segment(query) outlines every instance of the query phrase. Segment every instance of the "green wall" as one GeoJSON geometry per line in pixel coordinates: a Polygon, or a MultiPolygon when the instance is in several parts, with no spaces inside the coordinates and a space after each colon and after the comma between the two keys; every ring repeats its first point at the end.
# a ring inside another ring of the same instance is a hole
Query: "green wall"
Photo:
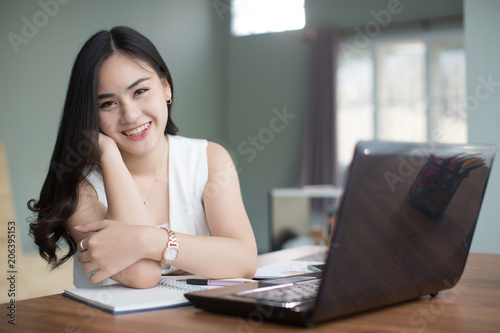
{"type": "MultiPolygon", "coordinates": [[[[257,35],[241,37],[229,37],[227,69],[228,73],[227,115],[230,130],[227,137],[235,160],[239,162],[243,197],[257,237],[259,249],[267,251],[269,244],[269,210],[268,194],[270,189],[276,187],[294,187],[298,185],[298,179],[307,104],[310,42],[306,39],[303,31],[291,31],[282,33],[257,35]],[[282,111],[285,107],[289,114],[294,116],[281,132],[273,133],[273,138],[266,134],[275,108],[282,111]],[[251,144],[249,137],[257,137],[261,131],[267,145],[258,140],[254,147],[259,147],[263,150],[254,149],[255,154],[248,151],[251,144]]],[[[395,24],[422,19],[441,17],[453,17],[462,15],[462,1],[454,0],[421,0],[417,1],[401,0],[306,0],[306,29],[314,29],[327,27],[341,29],[346,38],[355,38],[355,27],[362,29],[375,20],[372,11],[379,15],[391,9],[398,14],[391,14],[387,26],[380,31],[390,30],[395,24]]]]}
{"type": "MultiPolygon", "coordinates": [[[[32,248],[25,221],[28,214],[25,201],[37,196],[44,178],[56,133],[72,61],[83,42],[97,30],[123,24],[135,27],[153,40],[160,50],[173,74],[176,92],[175,119],[185,136],[206,138],[223,144],[230,152],[238,166],[244,201],[256,235],[260,252],[268,251],[268,191],[274,187],[291,187],[297,185],[308,91],[309,42],[300,31],[232,38],[229,32],[230,21],[229,0],[151,0],[142,2],[126,0],[59,0],[59,9],[16,53],[7,37],[8,32],[22,34],[23,18],[30,20],[42,10],[37,0],[0,0],[0,96],[3,102],[0,112],[0,140],[6,142],[16,211],[24,249],[32,248]]],[[[492,32],[500,30],[496,18],[500,12],[496,0],[412,0],[334,0],[306,0],[307,28],[335,27],[354,38],[356,27],[363,28],[375,19],[372,13],[380,13],[393,3],[403,10],[391,16],[390,23],[384,30],[389,30],[397,23],[429,18],[456,16],[465,13],[465,33],[469,71],[468,86],[471,92],[477,84],[477,76],[493,74],[494,80],[500,81],[496,59],[499,44],[492,32]]],[[[498,245],[499,230],[494,217],[498,178],[495,168],[472,248],[477,252],[500,252],[498,245]]],[[[470,141],[499,142],[495,127],[498,121],[494,106],[498,104],[498,92],[493,92],[491,98],[481,103],[479,111],[470,114],[470,141]]],[[[57,0],[41,0],[45,3],[57,0]]]]}
{"type": "Polygon", "coordinates": [[[218,142],[222,141],[221,135],[222,131],[221,73],[223,68],[222,46],[225,30],[211,1],[155,0],[142,1],[120,0],[56,0],[40,0],[44,4],[51,4],[45,11],[36,0],[24,0],[20,1],[0,0],[0,97],[2,101],[0,127],[0,140],[6,143],[18,228],[22,235],[22,243],[25,251],[33,248],[25,219],[30,215],[25,204],[30,198],[37,197],[44,179],[55,140],[61,109],[63,105],[72,62],[83,43],[96,31],[118,25],[128,25],[141,31],[155,43],[171,70],[175,87],[175,107],[173,111],[175,121],[185,136],[206,138],[218,142]],[[9,32],[24,38],[23,31],[27,42],[13,47],[8,37],[9,32]],[[39,23],[38,31],[29,30],[29,24],[39,23]]]}
{"type": "Polygon", "coordinates": [[[467,55],[467,111],[469,122],[469,142],[485,142],[495,144],[497,148],[497,156],[490,175],[490,181],[487,188],[483,205],[471,249],[474,252],[500,253],[500,228],[498,206],[500,195],[500,166],[498,162],[500,145],[500,134],[499,129],[500,121],[500,38],[497,33],[500,29],[500,22],[498,18],[500,14],[500,1],[494,0],[464,0],[464,12],[465,44],[467,55]]]}

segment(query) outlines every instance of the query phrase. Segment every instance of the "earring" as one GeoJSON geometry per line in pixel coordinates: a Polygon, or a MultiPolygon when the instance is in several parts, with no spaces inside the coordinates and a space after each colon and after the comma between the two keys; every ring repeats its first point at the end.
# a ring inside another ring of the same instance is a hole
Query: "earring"
{"type": "Polygon", "coordinates": [[[172,99],[170,98],[165,102],[169,105],[172,104],[172,99]]]}

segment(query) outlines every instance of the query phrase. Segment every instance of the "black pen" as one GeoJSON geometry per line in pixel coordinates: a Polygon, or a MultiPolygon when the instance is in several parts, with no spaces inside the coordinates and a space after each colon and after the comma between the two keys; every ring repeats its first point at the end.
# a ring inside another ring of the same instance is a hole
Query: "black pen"
{"type": "Polygon", "coordinates": [[[218,286],[228,286],[246,283],[250,281],[230,280],[219,280],[199,279],[188,279],[187,278],[186,283],[192,285],[197,285],[218,286]]]}

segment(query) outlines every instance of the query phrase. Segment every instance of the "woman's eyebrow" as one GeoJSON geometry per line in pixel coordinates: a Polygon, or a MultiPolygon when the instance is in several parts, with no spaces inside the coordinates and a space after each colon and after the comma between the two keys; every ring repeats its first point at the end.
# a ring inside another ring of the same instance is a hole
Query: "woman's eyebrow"
{"type": "Polygon", "coordinates": [[[133,88],[135,86],[142,82],[150,79],[150,77],[143,77],[145,78],[141,78],[137,80],[133,83],[127,87],[127,90],[129,90],[133,88]]]}
{"type": "MultiPolygon", "coordinates": [[[[150,79],[150,77],[143,77],[145,78],[140,78],[131,84],[126,88],[126,90],[130,90],[131,89],[142,82],[150,79]]],[[[98,95],[98,99],[102,99],[112,97],[116,96],[115,95],[114,93],[106,93],[98,95]]]]}

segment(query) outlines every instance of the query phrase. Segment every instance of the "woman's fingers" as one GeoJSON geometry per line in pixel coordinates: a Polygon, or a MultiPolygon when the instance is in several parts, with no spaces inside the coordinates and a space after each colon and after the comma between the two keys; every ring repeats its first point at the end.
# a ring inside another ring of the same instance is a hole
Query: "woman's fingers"
{"type": "Polygon", "coordinates": [[[99,268],[96,263],[90,262],[83,265],[82,266],[82,271],[85,273],[90,273],[99,269],[99,268]]]}
{"type": "Polygon", "coordinates": [[[84,252],[80,253],[77,257],[77,258],[80,263],[84,263],[92,261],[91,260],[90,256],[87,252],[84,252]]]}
{"type": "Polygon", "coordinates": [[[99,151],[101,155],[102,155],[105,150],[113,149],[117,149],[117,145],[115,141],[112,138],[105,134],[101,132],[100,131],[98,141],[99,139],[99,151]]]}
{"type": "Polygon", "coordinates": [[[83,264],[82,269],[85,273],[89,273],[93,272],[92,282],[98,282],[115,274],[129,267],[142,258],[143,255],[136,244],[138,240],[138,229],[143,227],[136,226],[118,222],[113,220],[103,220],[92,222],[75,227],[75,230],[83,234],[84,238],[76,245],[80,253],[77,260],[83,264]]]}
{"type": "Polygon", "coordinates": [[[98,270],[98,271],[90,276],[90,281],[93,283],[97,283],[111,276],[110,274],[107,274],[101,270],[98,270]]]}
{"type": "Polygon", "coordinates": [[[75,226],[74,228],[79,232],[84,233],[95,232],[99,231],[103,229],[108,225],[107,220],[98,220],[100,221],[96,221],[85,224],[75,226]]]}

